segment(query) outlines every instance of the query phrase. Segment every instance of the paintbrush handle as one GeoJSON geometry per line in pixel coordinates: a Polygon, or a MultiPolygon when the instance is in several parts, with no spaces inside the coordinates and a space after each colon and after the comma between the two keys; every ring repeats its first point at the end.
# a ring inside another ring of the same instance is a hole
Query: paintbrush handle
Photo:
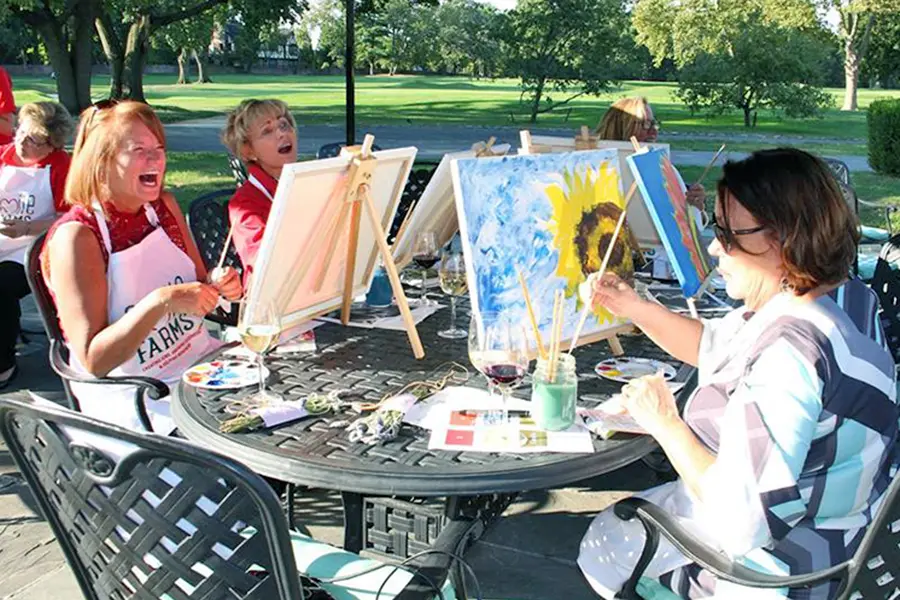
{"type": "Polygon", "coordinates": [[[724,143],[715,154],[707,165],[694,185],[702,184],[703,181],[721,154],[725,149],[726,145],[724,143]]]}
{"type": "Polygon", "coordinates": [[[227,256],[228,250],[233,236],[234,226],[232,225],[229,229],[222,251],[216,265],[216,269],[221,269],[227,256]]]}
{"type": "Polygon", "coordinates": [[[522,289],[526,305],[527,312],[533,328],[538,349],[539,356],[544,359],[547,359],[547,354],[544,348],[542,338],[531,301],[526,282],[520,271],[516,269],[518,278],[522,289]]]}

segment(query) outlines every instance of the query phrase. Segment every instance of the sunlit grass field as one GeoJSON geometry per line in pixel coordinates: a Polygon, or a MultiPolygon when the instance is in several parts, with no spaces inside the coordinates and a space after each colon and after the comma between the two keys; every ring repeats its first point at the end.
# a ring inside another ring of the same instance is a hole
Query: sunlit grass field
{"type": "MultiPolygon", "coordinates": [[[[357,78],[357,120],[364,124],[405,123],[438,127],[444,125],[520,125],[527,122],[527,108],[521,104],[518,83],[514,79],[477,80],[464,77],[402,76],[361,76],[357,78]]],[[[249,75],[213,74],[214,83],[199,85],[175,85],[175,75],[146,75],[145,88],[147,98],[168,122],[224,113],[246,97],[278,97],[290,105],[301,123],[342,123],[344,116],[344,79],[340,76],[249,75]]],[[[629,81],[613,88],[598,97],[582,97],[563,108],[539,117],[539,124],[548,127],[572,127],[596,124],[611,101],[624,96],[645,95],[651,102],[666,132],[730,134],[747,133],[853,140],[865,138],[865,110],[849,113],[831,109],[820,119],[787,119],[769,111],[760,112],[757,127],[749,130],[743,127],[741,114],[737,112],[715,117],[694,115],[671,96],[676,87],[673,83],[629,81]]],[[[49,77],[19,77],[14,79],[16,100],[21,103],[55,96],[55,83],[49,77]]],[[[900,97],[900,90],[860,90],[860,105],[863,109],[876,98],[900,97]]],[[[92,82],[92,94],[95,99],[106,97],[109,77],[97,75],[92,82]]],[[[840,99],[843,90],[831,89],[836,101],[840,99]]]]}

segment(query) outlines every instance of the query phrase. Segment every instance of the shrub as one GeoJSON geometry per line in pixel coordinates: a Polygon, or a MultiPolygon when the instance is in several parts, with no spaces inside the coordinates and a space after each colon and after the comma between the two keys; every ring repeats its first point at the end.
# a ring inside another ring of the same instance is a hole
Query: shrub
{"type": "Polygon", "coordinates": [[[873,102],[869,107],[867,116],[869,160],[871,167],[877,172],[896,176],[900,176],[900,99],[885,99],[873,102]]]}

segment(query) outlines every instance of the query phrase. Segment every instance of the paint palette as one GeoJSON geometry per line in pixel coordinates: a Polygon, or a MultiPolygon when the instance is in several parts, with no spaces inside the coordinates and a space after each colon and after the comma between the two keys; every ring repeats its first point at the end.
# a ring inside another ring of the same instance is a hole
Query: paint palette
{"type": "Polygon", "coordinates": [[[677,373],[673,366],[664,362],[652,359],[633,357],[615,357],[599,362],[595,367],[595,372],[600,376],[613,381],[626,383],[636,378],[654,374],[658,371],[662,371],[664,380],[668,382],[674,379],[677,373]]]}
{"type": "MultiPolygon", "coordinates": [[[[183,374],[183,382],[193,386],[208,389],[235,389],[254,385],[259,383],[259,368],[254,362],[231,360],[219,360],[194,366],[183,374]]],[[[268,377],[268,371],[264,369],[264,376],[268,377]]]]}

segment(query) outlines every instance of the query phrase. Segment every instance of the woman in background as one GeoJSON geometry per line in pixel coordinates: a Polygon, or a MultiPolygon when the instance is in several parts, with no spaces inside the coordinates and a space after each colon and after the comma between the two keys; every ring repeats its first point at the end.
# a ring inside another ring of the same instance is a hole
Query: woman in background
{"type": "MultiPolygon", "coordinates": [[[[71,158],[63,148],[71,136],[74,124],[67,110],[60,104],[53,102],[36,102],[21,106],[14,142],[0,147],[0,389],[6,388],[16,375],[15,346],[20,333],[20,300],[30,293],[25,271],[25,253],[34,239],[48,229],[59,213],[65,212],[64,189],[71,158]]],[[[0,72],[0,88],[4,76],[0,72]]]]}
{"type": "Polygon", "coordinates": [[[222,133],[222,140],[234,156],[240,158],[248,167],[248,180],[238,188],[228,204],[229,218],[233,232],[233,240],[244,269],[244,285],[248,283],[263,235],[280,175],[284,165],[297,161],[297,138],[295,122],[286,104],[278,100],[263,100],[249,99],[242,102],[228,116],[225,128],[222,133]]]}
{"type": "MultiPolygon", "coordinates": [[[[630,97],[620,99],[613,103],[604,115],[596,130],[597,135],[603,140],[628,141],[634,136],[640,144],[656,143],[660,126],[659,121],[655,119],[652,108],[645,97],[630,97]]],[[[700,184],[695,184],[688,187],[686,195],[688,203],[701,211],[705,211],[705,188],[700,184]]]]}

